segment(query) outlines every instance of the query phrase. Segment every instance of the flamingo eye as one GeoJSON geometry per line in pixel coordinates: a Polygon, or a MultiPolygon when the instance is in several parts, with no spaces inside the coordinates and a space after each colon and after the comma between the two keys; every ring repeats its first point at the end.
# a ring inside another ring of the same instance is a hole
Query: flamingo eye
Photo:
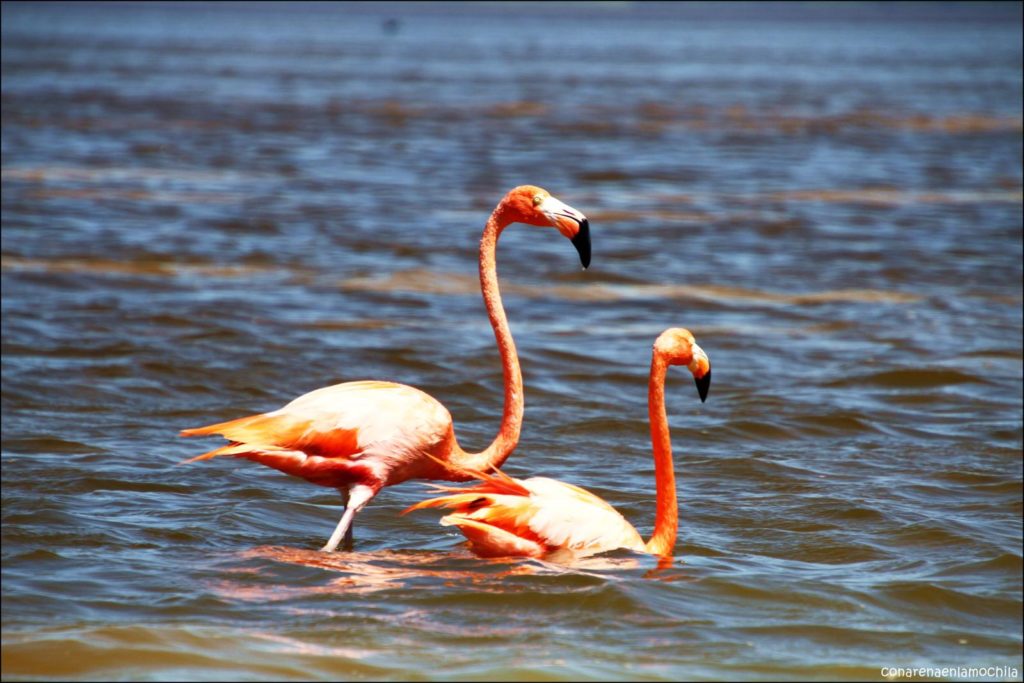
{"type": "Polygon", "coordinates": [[[535,194],[532,201],[534,206],[538,206],[542,203],[544,199],[542,195],[538,194],[536,196],[535,194]]]}

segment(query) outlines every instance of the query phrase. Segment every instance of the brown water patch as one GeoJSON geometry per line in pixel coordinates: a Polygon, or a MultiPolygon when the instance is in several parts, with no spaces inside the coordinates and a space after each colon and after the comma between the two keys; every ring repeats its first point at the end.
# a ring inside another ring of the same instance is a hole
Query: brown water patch
{"type": "Polygon", "coordinates": [[[400,127],[405,125],[408,119],[418,117],[422,114],[419,109],[415,107],[397,100],[384,100],[384,101],[372,103],[365,107],[365,111],[376,119],[393,126],[400,127]]]}
{"type": "MultiPolygon", "coordinates": [[[[355,278],[339,282],[340,287],[345,290],[388,292],[403,291],[434,294],[453,295],[479,295],[480,285],[477,277],[458,273],[443,273],[417,269],[395,272],[383,277],[355,278]]],[[[544,287],[511,283],[506,283],[502,285],[502,291],[530,298],[537,298],[554,295],[565,298],[599,301],[615,300],[620,298],[609,293],[600,285],[588,288],[590,293],[566,285],[548,285],[544,287]]]]}
{"type": "Polygon", "coordinates": [[[715,219],[710,213],[698,211],[691,211],[687,212],[664,209],[647,210],[643,209],[632,209],[630,210],[600,210],[588,212],[588,218],[595,223],[610,224],[618,222],[634,221],[641,218],[657,218],[665,221],[680,222],[709,222],[715,219]]]}
{"type": "Polygon", "coordinates": [[[605,169],[579,173],[575,176],[581,181],[590,182],[621,182],[629,180],[633,177],[632,174],[614,169],[605,169]]]}
{"type": "MultiPolygon", "coordinates": [[[[672,298],[720,301],[805,305],[839,302],[878,303],[910,303],[920,300],[919,296],[902,292],[865,289],[832,290],[803,294],[788,294],[716,285],[621,285],[609,286],[598,283],[580,286],[551,284],[535,285],[516,283],[502,283],[502,291],[529,298],[559,298],[570,300],[599,302],[627,300],[641,298],[672,298]]],[[[418,269],[395,272],[383,277],[355,278],[340,282],[339,286],[345,290],[388,292],[399,291],[451,295],[479,295],[479,280],[474,276],[456,273],[442,273],[418,269]]]]}
{"type": "Polygon", "coordinates": [[[118,189],[108,188],[51,188],[30,190],[25,195],[26,199],[43,201],[53,199],[121,200],[147,203],[154,202],[169,204],[192,204],[237,203],[243,195],[239,193],[229,193],[154,191],[135,189],[118,189]]]}
{"type": "Polygon", "coordinates": [[[759,201],[798,201],[864,204],[879,206],[889,206],[923,204],[959,204],[1020,203],[1024,198],[1022,191],[995,190],[991,191],[971,191],[917,192],[887,188],[863,188],[861,189],[837,189],[795,190],[771,193],[763,196],[749,198],[759,201]]]}
{"type": "Polygon", "coordinates": [[[835,380],[825,383],[824,386],[859,386],[870,384],[890,388],[929,388],[968,383],[987,383],[982,376],[964,373],[954,369],[940,368],[907,368],[903,369],[881,371],[870,375],[835,380]]]}
{"type": "Polygon", "coordinates": [[[865,289],[828,290],[821,292],[802,294],[782,294],[763,291],[721,286],[711,286],[687,288],[673,286],[668,289],[684,289],[692,292],[694,296],[715,299],[725,299],[746,300],[770,303],[794,304],[799,305],[837,302],[888,303],[911,303],[921,300],[920,296],[903,292],[865,289]]]}
{"type": "Polygon", "coordinates": [[[803,327],[802,330],[812,334],[818,333],[841,332],[857,327],[857,324],[849,321],[837,320],[811,324],[803,327]]]}
{"type": "Polygon", "coordinates": [[[32,455],[40,453],[70,455],[87,454],[102,452],[102,449],[83,443],[51,436],[33,437],[17,438],[5,440],[3,446],[5,450],[11,453],[22,453],[32,455]]]}
{"type": "Polygon", "coordinates": [[[206,171],[189,168],[172,169],[125,166],[7,166],[0,169],[0,180],[18,180],[37,183],[51,181],[100,183],[125,181],[136,184],[141,180],[162,180],[187,181],[199,183],[218,182],[235,179],[251,179],[255,177],[268,177],[234,170],[227,172],[206,171]]]}
{"type": "Polygon", "coordinates": [[[661,131],[670,127],[697,130],[739,131],[758,134],[780,133],[791,135],[821,134],[834,135],[850,130],[895,130],[919,133],[942,133],[953,135],[1020,132],[1024,126],[1021,117],[968,112],[940,116],[920,113],[896,114],[868,109],[854,110],[833,115],[801,116],[774,109],[751,109],[741,104],[725,105],[713,108],[697,107],[679,108],[669,103],[649,101],[632,108],[637,120],[633,127],[642,131],[661,131]]]}
{"type": "Polygon", "coordinates": [[[548,106],[539,102],[525,100],[521,101],[504,102],[492,105],[488,107],[484,110],[485,115],[497,118],[513,118],[539,116],[547,114],[549,110],[548,106]]]}
{"type": "Polygon", "coordinates": [[[50,260],[3,256],[0,260],[0,270],[70,274],[91,274],[98,275],[176,277],[185,275],[236,278],[271,272],[274,268],[243,265],[226,265],[195,263],[183,263],[156,260],[118,261],[97,258],[83,259],[54,259],[50,260]]]}
{"type": "Polygon", "coordinates": [[[384,329],[395,327],[398,323],[395,321],[391,321],[376,319],[351,319],[347,320],[323,320],[311,321],[300,323],[301,326],[313,329],[334,330],[366,329],[370,330],[375,329],[384,329]]]}

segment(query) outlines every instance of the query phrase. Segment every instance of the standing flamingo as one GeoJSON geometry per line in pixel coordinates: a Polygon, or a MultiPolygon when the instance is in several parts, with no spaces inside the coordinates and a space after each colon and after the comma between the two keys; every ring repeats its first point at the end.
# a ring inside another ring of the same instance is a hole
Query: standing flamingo
{"type": "Polygon", "coordinates": [[[687,329],[671,328],[662,333],[654,343],[649,382],[648,406],[655,466],[656,492],[656,513],[653,537],[645,543],[634,527],[608,503],[582,488],[545,477],[535,477],[524,480],[513,478],[494,468],[493,475],[480,470],[469,472],[482,482],[464,488],[434,486],[450,494],[420,502],[402,513],[428,507],[445,507],[455,510],[441,519],[442,526],[456,526],[469,539],[472,550],[482,557],[522,556],[543,557],[567,551],[573,556],[583,556],[621,548],[667,557],[671,556],[677,538],[678,510],[675,479],[664,399],[664,382],[668,365],[685,365],[693,375],[702,402],[706,399],[711,376],[709,359],[687,329]]]}
{"type": "Polygon", "coordinates": [[[538,187],[525,185],[511,190],[494,209],[484,228],[479,251],[479,274],[485,306],[496,337],[503,368],[504,406],[498,435],[484,451],[468,454],[457,444],[450,412],[437,400],[414,387],[385,381],[355,381],[329,386],[302,395],[278,410],[182,431],[181,436],[222,435],[232,443],[185,461],[190,462],[226,455],[248,459],[320,485],[339,489],[346,509],[323,551],[334,551],[343,538],[350,545],[354,517],[382,488],[416,478],[464,481],[474,478],[468,472],[501,465],[518,444],[524,408],[522,378],[516,350],[501,301],[495,263],[496,243],[503,228],[514,222],[557,228],[577,249],[584,269],[590,262],[589,224],[585,216],[538,187]]]}

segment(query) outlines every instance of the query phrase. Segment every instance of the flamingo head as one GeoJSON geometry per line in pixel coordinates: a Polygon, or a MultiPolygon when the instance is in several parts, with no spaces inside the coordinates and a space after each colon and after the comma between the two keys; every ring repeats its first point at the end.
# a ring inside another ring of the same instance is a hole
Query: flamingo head
{"type": "Polygon", "coordinates": [[[702,348],[696,343],[692,333],[683,328],[671,328],[666,330],[659,336],[654,345],[654,352],[665,360],[668,365],[685,365],[690,371],[694,377],[701,401],[705,401],[710,387],[711,371],[709,358],[702,348]]]}
{"type": "Polygon", "coordinates": [[[523,185],[511,190],[501,202],[508,222],[517,222],[546,227],[554,227],[573,243],[579,254],[582,266],[585,270],[590,264],[591,249],[590,244],[589,222],[581,212],[555,198],[544,189],[530,185],[523,185]]]}

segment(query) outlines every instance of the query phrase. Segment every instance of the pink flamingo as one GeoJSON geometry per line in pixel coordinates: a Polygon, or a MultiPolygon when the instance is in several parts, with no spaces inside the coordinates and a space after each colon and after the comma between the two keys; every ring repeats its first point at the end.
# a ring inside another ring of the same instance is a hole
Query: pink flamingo
{"type": "Polygon", "coordinates": [[[648,406],[655,466],[656,494],[656,513],[653,537],[645,543],[635,528],[607,502],[580,487],[543,477],[535,477],[524,480],[513,478],[493,467],[494,473],[462,470],[459,474],[471,474],[481,482],[467,487],[434,486],[449,494],[423,501],[406,509],[403,513],[427,507],[444,507],[455,510],[441,519],[441,525],[455,526],[468,538],[472,551],[483,557],[523,556],[548,557],[556,553],[577,557],[623,548],[665,557],[671,557],[676,542],[678,522],[678,507],[670,438],[664,400],[664,382],[668,365],[685,365],[693,375],[702,403],[706,398],[711,378],[709,358],[686,329],[672,328],[662,333],[654,343],[649,382],[648,406]]]}
{"type": "Polygon", "coordinates": [[[437,400],[414,387],[385,381],[353,381],[311,391],[274,411],[182,431],[181,436],[222,435],[231,443],[186,461],[191,462],[226,455],[251,460],[319,485],[338,488],[346,509],[323,551],[334,551],[344,536],[346,545],[351,545],[353,518],[382,488],[412,479],[472,480],[471,472],[501,465],[518,444],[524,408],[522,378],[516,350],[501,301],[495,263],[496,243],[503,228],[514,222],[556,228],[575,245],[585,269],[590,263],[589,223],[583,214],[538,187],[526,185],[511,190],[494,209],[484,228],[479,251],[479,274],[484,302],[493,327],[503,367],[504,407],[498,435],[485,450],[468,454],[457,444],[450,412],[437,400]]]}

